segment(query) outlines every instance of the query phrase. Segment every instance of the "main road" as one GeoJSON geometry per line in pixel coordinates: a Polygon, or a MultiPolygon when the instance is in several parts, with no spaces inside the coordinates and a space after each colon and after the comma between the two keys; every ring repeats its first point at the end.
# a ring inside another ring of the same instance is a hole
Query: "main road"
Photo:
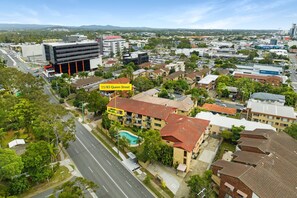
{"type": "MultiPolygon", "coordinates": [[[[75,120],[76,128],[76,141],[70,143],[67,150],[72,160],[73,160],[81,174],[86,178],[96,183],[100,187],[96,192],[97,197],[126,198],[153,198],[154,196],[144,187],[140,181],[135,178],[129,170],[125,168],[123,164],[108,151],[79,121],[75,120]]],[[[20,61],[15,57],[9,56],[0,50],[4,58],[11,59],[15,61],[17,67],[25,73],[31,70],[23,63],[19,65],[20,61]]],[[[44,90],[46,94],[50,96],[50,102],[54,103],[58,103],[58,101],[52,94],[49,86],[45,85],[44,90]]]]}

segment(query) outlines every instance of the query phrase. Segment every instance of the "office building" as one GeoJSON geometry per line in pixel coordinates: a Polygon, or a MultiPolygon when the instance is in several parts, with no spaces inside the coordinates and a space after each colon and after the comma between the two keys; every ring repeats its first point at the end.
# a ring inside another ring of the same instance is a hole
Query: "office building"
{"type": "Polygon", "coordinates": [[[282,131],[291,124],[296,121],[296,115],[293,107],[279,105],[271,104],[260,101],[253,100],[249,100],[247,106],[247,119],[252,121],[259,122],[271,125],[277,129],[277,131],[282,131]]]}
{"type": "Polygon", "coordinates": [[[68,43],[52,43],[44,44],[45,54],[46,59],[55,70],[56,73],[68,73],[69,75],[83,71],[89,71],[98,68],[98,64],[103,64],[99,56],[99,46],[98,42],[94,41],[82,41],[84,42],[68,43]]]}
{"type": "Polygon", "coordinates": [[[132,62],[136,65],[139,65],[143,63],[149,62],[149,57],[147,53],[145,52],[131,52],[131,53],[123,55],[123,61],[124,65],[129,64],[131,62],[132,62]]]}
{"type": "Polygon", "coordinates": [[[120,36],[104,36],[97,39],[98,42],[100,47],[100,54],[106,57],[114,57],[118,54],[120,55],[124,52],[124,48],[128,48],[129,46],[125,39],[124,39],[120,36]]]}
{"type": "Polygon", "coordinates": [[[214,189],[218,194],[218,198],[278,198],[282,197],[291,198],[295,198],[297,194],[296,192],[297,176],[297,154],[296,156],[297,147],[296,140],[285,133],[278,133],[268,130],[261,130],[257,129],[252,131],[244,131],[240,133],[240,138],[238,141],[237,151],[233,154],[233,158],[231,161],[219,160],[215,162],[210,166],[213,174],[211,178],[215,184],[214,189]]]}
{"type": "Polygon", "coordinates": [[[270,39],[270,45],[277,45],[278,44],[278,40],[276,39],[270,39]]]}
{"type": "Polygon", "coordinates": [[[87,40],[87,36],[78,34],[76,34],[67,36],[64,38],[64,42],[68,42],[72,43],[75,42],[79,42],[86,41],[87,40]]]}
{"type": "Polygon", "coordinates": [[[291,30],[290,28],[289,34],[291,38],[296,38],[297,36],[297,28],[296,24],[293,24],[291,30]]]}

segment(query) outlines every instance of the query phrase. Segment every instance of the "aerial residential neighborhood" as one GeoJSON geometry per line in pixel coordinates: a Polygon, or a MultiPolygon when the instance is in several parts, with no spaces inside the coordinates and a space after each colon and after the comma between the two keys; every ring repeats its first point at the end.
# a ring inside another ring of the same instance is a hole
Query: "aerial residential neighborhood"
{"type": "Polygon", "coordinates": [[[123,2],[71,1],[55,3],[47,0],[42,3],[25,2],[15,0],[3,3],[3,10],[0,14],[0,197],[69,198],[91,197],[114,198],[138,198],[143,197],[174,198],[297,198],[297,44],[296,5],[291,0],[253,1],[140,1],[123,2]]]}

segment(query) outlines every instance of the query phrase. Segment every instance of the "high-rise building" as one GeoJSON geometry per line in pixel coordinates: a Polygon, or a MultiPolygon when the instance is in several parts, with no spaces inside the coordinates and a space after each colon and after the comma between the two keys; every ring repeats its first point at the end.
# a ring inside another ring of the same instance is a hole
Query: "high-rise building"
{"type": "Polygon", "coordinates": [[[117,55],[118,53],[122,54],[124,50],[125,47],[128,48],[128,44],[125,39],[124,39],[120,36],[104,36],[97,39],[98,43],[99,41],[100,49],[100,54],[104,56],[108,57],[112,56],[113,57],[117,55]]]}
{"type": "Polygon", "coordinates": [[[82,41],[84,42],[66,43],[52,43],[44,44],[45,54],[46,59],[54,69],[56,73],[66,73],[70,74],[77,73],[81,71],[88,71],[97,68],[100,63],[99,50],[99,46],[98,42],[94,41],[82,41]]]}
{"type": "Polygon", "coordinates": [[[293,24],[291,29],[290,29],[289,33],[292,39],[293,38],[297,38],[297,28],[296,24],[293,24]]]}

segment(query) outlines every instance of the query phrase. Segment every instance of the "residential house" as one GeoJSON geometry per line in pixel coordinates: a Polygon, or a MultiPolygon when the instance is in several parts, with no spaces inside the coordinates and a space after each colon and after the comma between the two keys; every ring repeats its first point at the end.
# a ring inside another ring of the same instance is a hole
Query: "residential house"
{"type": "Polygon", "coordinates": [[[158,77],[165,77],[169,75],[169,70],[167,69],[157,69],[151,72],[149,72],[149,77],[152,79],[158,79],[158,77]]]}
{"type": "Polygon", "coordinates": [[[79,89],[85,89],[87,91],[91,91],[100,89],[99,88],[99,84],[105,81],[104,79],[96,76],[92,76],[94,77],[91,77],[79,79],[72,83],[71,86],[78,90],[79,89]]]}
{"type": "Polygon", "coordinates": [[[109,119],[116,121],[118,121],[122,124],[126,126],[135,126],[146,129],[151,129],[160,130],[166,125],[166,121],[170,114],[177,112],[176,108],[140,101],[125,98],[117,97],[108,102],[107,109],[109,119]],[[116,112],[116,116],[114,113],[111,112],[116,112]]]}
{"type": "Polygon", "coordinates": [[[209,130],[210,134],[217,135],[221,134],[221,132],[225,130],[229,130],[234,126],[238,127],[240,126],[244,126],[246,131],[247,130],[251,130],[260,129],[276,130],[275,128],[268,124],[258,123],[260,122],[249,121],[245,119],[238,119],[226,117],[218,114],[214,114],[210,112],[201,112],[196,115],[196,118],[207,120],[211,121],[210,122],[209,130]]]}
{"type": "Polygon", "coordinates": [[[131,99],[139,101],[147,102],[160,105],[176,108],[177,109],[177,113],[181,115],[189,115],[191,111],[195,106],[195,104],[191,98],[190,96],[184,96],[181,98],[180,98],[177,100],[170,99],[160,98],[156,96],[152,96],[148,94],[146,93],[148,92],[143,92],[131,97],[131,99]]]}
{"type": "Polygon", "coordinates": [[[213,90],[215,87],[215,85],[216,79],[220,76],[216,75],[207,75],[207,76],[201,79],[198,83],[198,88],[204,88],[209,91],[209,90],[213,90]]]}
{"type": "MultiPolygon", "coordinates": [[[[123,78],[119,78],[110,80],[105,80],[107,81],[100,83],[103,84],[128,84],[130,83],[130,79],[129,78],[121,77],[123,78]]],[[[100,91],[101,94],[106,96],[113,97],[115,96],[115,91],[100,91]]],[[[119,91],[118,90],[117,95],[120,95],[125,96],[126,95],[128,91],[119,91]]]]}
{"type": "Polygon", "coordinates": [[[297,171],[297,157],[296,153],[297,147],[296,140],[285,133],[276,133],[270,130],[261,130],[257,129],[252,131],[245,131],[241,132],[237,147],[239,150],[234,153],[232,161],[219,160],[213,163],[211,167],[212,173],[213,171],[212,179],[216,185],[214,189],[218,194],[218,198],[230,198],[234,197],[255,198],[268,198],[277,197],[296,198],[297,171]]]}
{"type": "Polygon", "coordinates": [[[174,69],[175,72],[179,71],[183,71],[184,73],[185,69],[185,65],[184,62],[180,61],[172,63],[170,63],[166,65],[165,64],[165,68],[169,69],[170,70],[174,69]]]}
{"type": "Polygon", "coordinates": [[[206,103],[201,107],[205,110],[209,111],[213,113],[217,113],[223,115],[229,115],[233,116],[236,115],[237,110],[235,109],[237,108],[224,107],[216,104],[212,104],[206,103]]]}
{"type": "Polygon", "coordinates": [[[193,154],[197,154],[199,150],[204,137],[204,134],[208,127],[209,121],[189,117],[175,114],[170,114],[167,120],[167,125],[161,129],[160,133],[164,142],[173,147],[173,164],[178,163],[178,170],[187,172],[189,171],[191,159],[193,154]]]}
{"type": "Polygon", "coordinates": [[[294,122],[296,122],[296,114],[293,107],[265,103],[260,101],[250,100],[249,99],[247,106],[247,119],[257,122],[265,123],[270,125],[274,127],[279,131],[283,131],[283,130],[294,122]]]}
{"type": "Polygon", "coordinates": [[[139,69],[133,72],[133,79],[136,79],[138,77],[145,77],[146,75],[147,70],[143,69],[139,69]]]}
{"type": "Polygon", "coordinates": [[[207,75],[208,75],[210,70],[207,68],[203,69],[202,70],[189,73],[188,72],[185,76],[185,79],[191,88],[194,88],[199,81],[207,75]]]}
{"type": "Polygon", "coordinates": [[[178,71],[176,72],[175,72],[165,77],[164,80],[177,80],[185,78],[184,77],[184,72],[182,71],[178,71]]]}

